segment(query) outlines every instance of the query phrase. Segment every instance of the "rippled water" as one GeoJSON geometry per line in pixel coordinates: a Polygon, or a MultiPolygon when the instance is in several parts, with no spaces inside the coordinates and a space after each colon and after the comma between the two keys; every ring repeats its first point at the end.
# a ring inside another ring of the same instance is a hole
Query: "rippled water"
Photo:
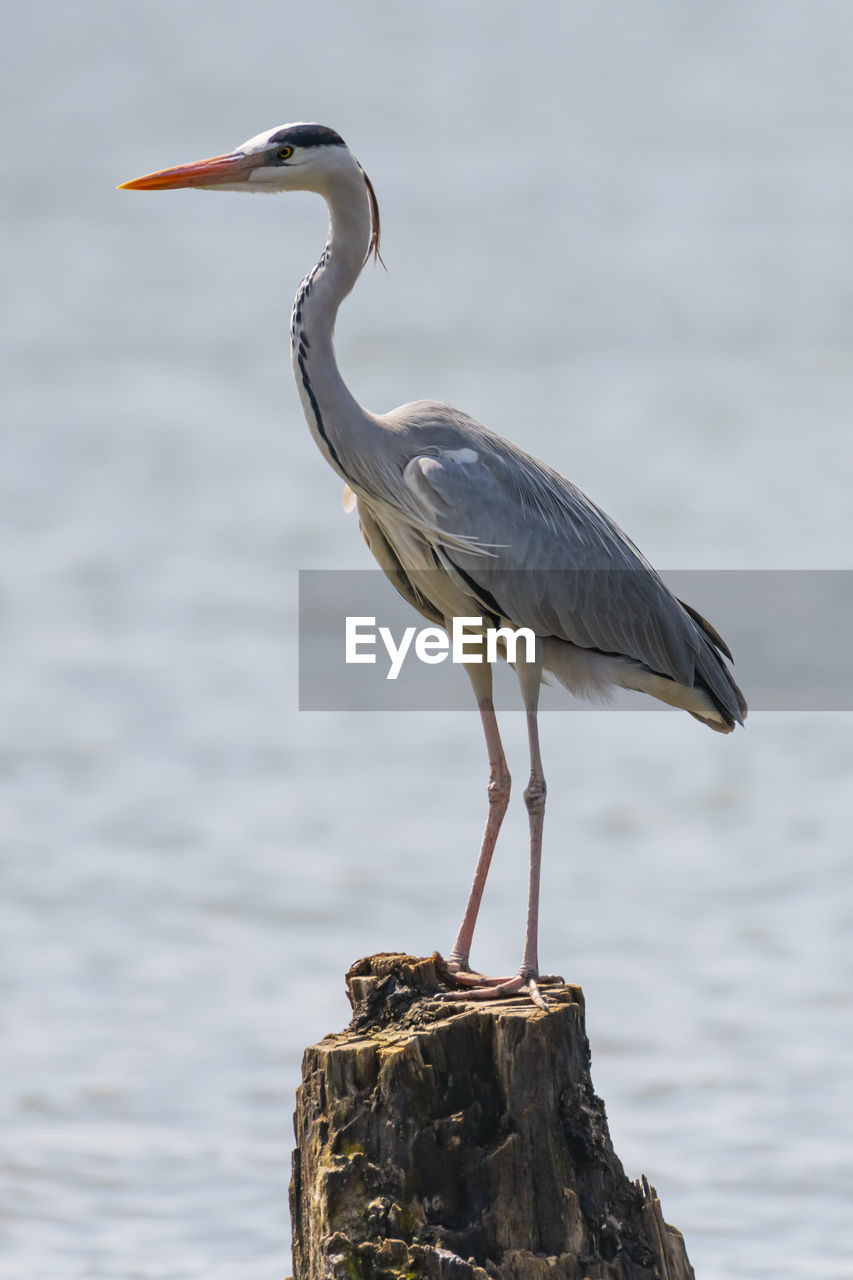
{"type": "MultiPolygon", "coordinates": [[[[360,156],[381,197],[388,273],[368,271],[339,324],[340,361],[360,399],[377,410],[423,395],[446,397],[551,462],[589,491],[663,568],[850,567],[853,373],[852,19],[841,3],[684,6],[575,3],[525,16],[507,3],[278,6],[255,0],[235,6],[145,4],[15,8],[7,25],[0,84],[11,123],[3,152],[5,429],[0,450],[2,878],[0,1276],[268,1280],[289,1273],[287,1196],[293,1095],[303,1046],[346,1021],[342,970],[369,950],[448,946],[458,923],[484,811],[485,763],[474,715],[296,712],[296,574],[300,568],[360,568],[371,562],[301,419],[285,349],[290,296],[323,242],[324,214],[315,200],[116,193],[114,183],[151,168],[214,153],[286,119],[319,119],[339,129],[360,156]]],[[[850,778],[853,746],[850,714],[755,714],[746,731],[721,740],[683,716],[582,713],[543,717],[549,779],[542,959],[585,987],[595,1080],[628,1172],[648,1172],[702,1280],[853,1276],[850,778]]],[[[475,959],[488,968],[516,962],[523,916],[525,816],[519,801],[508,818],[484,907],[475,959]]],[[[515,777],[526,772],[522,721],[503,717],[515,777]]]]}

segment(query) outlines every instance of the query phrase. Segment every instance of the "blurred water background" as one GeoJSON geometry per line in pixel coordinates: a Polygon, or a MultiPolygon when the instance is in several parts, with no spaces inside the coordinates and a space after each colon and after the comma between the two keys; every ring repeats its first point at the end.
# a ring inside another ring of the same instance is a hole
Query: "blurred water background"
{"type": "MultiPolygon", "coordinates": [[[[339,318],[339,361],[359,399],[377,411],[425,395],[450,400],[550,462],[586,489],[663,569],[850,568],[853,374],[853,14],[841,1],[726,0],[709,7],[586,0],[522,9],[503,0],[384,3],[84,3],[11,6],[2,40],[3,431],[0,449],[2,896],[0,903],[0,1275],[5,1279],[269,1280],[289,1274],[287,1197],[293,1101],[302,1047],[348,1020],[341,975],[352,959],[375,950],[447,948],[456,932],[484,816],[486,764],[475,714],[297,713],[297,570],[367,568],[371,562],[301,416],[286,353],[290,297],[324,241],[325,214],[317,198],[115,192],[115,184],[150,169],[215,153],[286,120],[319,120],[340,130],[370,173],[382,204],[386,272],[369,269],[339,318]]],[[[627,1171],[653,1180],[702,1280],[853,1277],[853,1059],[850,825],[853,723],[849,714],[758,714],[727,740],[680,714],[548,713],[543,730],[548,792],[542,961],[585,987],[595,1080],[627,1171]]],[[[518,785],[487,891],[474,959],[492,970],[517,963],[524,910],[526,819],[518,785]]],[[[503,717],[516,782],[527,770],[522,717],[503,717]]]]}

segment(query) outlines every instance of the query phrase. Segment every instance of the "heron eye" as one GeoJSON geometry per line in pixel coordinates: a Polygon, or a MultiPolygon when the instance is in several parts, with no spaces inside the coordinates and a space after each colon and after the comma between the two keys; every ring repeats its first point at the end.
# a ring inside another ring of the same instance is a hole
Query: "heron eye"
{"type": "Polygon", "coordinates": [[[283,146],[277,150],[277,155],[280,160],[287,160],[293,155],[293,146],[283,146]]]}

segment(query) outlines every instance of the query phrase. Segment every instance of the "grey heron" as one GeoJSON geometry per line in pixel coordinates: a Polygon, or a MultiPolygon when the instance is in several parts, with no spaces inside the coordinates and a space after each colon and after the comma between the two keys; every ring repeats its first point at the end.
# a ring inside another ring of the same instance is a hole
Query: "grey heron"
{"type": "Polygon", "coordinates": [[[488,979],[470,968],[470,950],[484,886],[510,793],[510,777],[493,706],[491,665],[466,664],[481,717],[489,762],[488,815],[468,901],[448,962],[457,984],[449,998],[498,998],[523,992],[544,1007],[538,957],[539,884],[546,785],[540,752],[537,715],[542,674],[550,671],[574,694],[596,698],[618,688],[636,690],[686,711],[711,728],[727,734],[746,717],[747,706],[725,663],[732,658],[722,638],[697,611],[677,599],[621,529],[576,487],[546,465],[455,408],[440,402],[418,400],[380,416],[364,409],[351,394],[338,369],[332,336],[337,312],[370,257],[379,255],[380,221],[375,191],[358,161],[335,130],[317,124],[293,123],[261,133],[227,154],[151,173],[122,185],[137,191],[188,187],[254,192],[311,191],[325,198],[331,220],[325,248],[296,293],[291,322],[293,370],[304,413],[317,447],[345,484],[345,499],[357,502],[361,530],[372,553],[397,590],[429,621],[449,627],[453,618],[479,617],[501,626],[535,631],[535,660],[515,663],[527,723],[531,773],[524,797],[529,817],[528,907],[521,965],[513,977],[488,979]]]}

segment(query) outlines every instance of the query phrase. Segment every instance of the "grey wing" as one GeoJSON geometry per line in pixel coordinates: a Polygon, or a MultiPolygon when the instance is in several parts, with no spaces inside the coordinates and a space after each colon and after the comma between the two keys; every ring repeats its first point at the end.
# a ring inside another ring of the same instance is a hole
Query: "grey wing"
{"type": "Polygon", "coordinates": [[[435,530],[433,548],[444,570],[458,575],[487,611],[517,626],[527,626],[544,636],[555,636],[580,647],[623,656],[690,688],[699,678],[729,713],[739,720],[733,682],[718,653],[718,636],[676,599],[627,536],[575,486],[513,446],[491,449],[480,439],[476,448],[438,451],[413,457],[404,470],[405,487],[425,521],[435,530]],[[440,530],[450,536],[443,544],[440,530]]]}

